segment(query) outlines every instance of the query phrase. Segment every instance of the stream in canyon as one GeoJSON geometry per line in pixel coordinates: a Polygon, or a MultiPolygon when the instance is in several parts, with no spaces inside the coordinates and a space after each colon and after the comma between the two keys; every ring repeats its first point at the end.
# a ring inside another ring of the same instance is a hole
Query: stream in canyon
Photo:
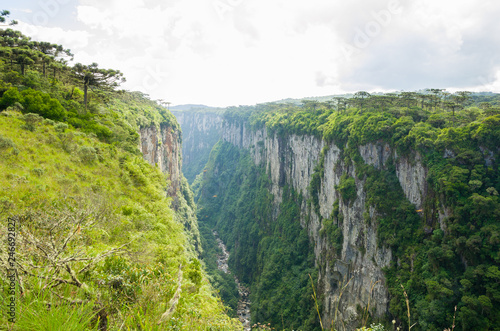
{"type": "MultiPolygon", "coordinates": [[[[238,289],[240,300],[239,298],[237,309],[237,314],[240,321],[243,325],[245,331],[251,330],[250,321],[250,310],[249,289],[241,284],[237,277],[233,276],[238,289]]],[[[217,231],[212,231],[215,237],[218,245],[222,251],[222,254],[218,256],[217,262],[219,270],[231,274],[228,265],[229,253],[223,241],[219,237],[217,231]]]]}

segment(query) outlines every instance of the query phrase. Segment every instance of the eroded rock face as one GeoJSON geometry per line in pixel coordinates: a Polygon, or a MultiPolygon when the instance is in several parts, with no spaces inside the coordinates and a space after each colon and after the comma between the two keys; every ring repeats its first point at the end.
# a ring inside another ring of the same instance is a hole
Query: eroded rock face
{"type": "MultiPolygon", "coordinates": [[[[329,329],[335,319],[344,323],[337,323],[337,328],[349,330],[354,328],[363,316],[358,316],[356,306],[369,307],[374,316],[382,316],[388,312],[389,296],[382,268],[389,265],[393,255],[389,248],[377,246],[377,215],[374,208],[366,205],[366,196],[363,180],[356,179],[356,198],[347,204],[341,198],[335,187],[344,172],[355,178],[355,166],[346,166],[340,158],[340,150],[334,145],[312,136],[287,135],[283,137],[268,134],[267,129],[250,130],[244,124],[224,122],[223,126],[222,139],[238,147],[249,150],[256,165],[264,167],[268,173],[272,183],[271,192],[275,197],[275,217],[279,214],[278,206],[282,200],[283,186],[287,183],[303,196],[301,224],[308,229],[311,240],[314,244],[316,263],[320,271],[318,283],[324,296],[322,321],[325,328],[329,329]],[[344,220],[337,225],[342,229],[343,241],[341,252],[337,252],[326,236],[321,234],[324,220],[330,218],[336,200],[344,220]],[[315,166],[320,159],[321,151],[327,146],[324,158],[324,175],[321,181],[319,196],[319,210],[305,203],[311,197],[308,188],[311,181],[315,166]]],[[[396,172],[406,197],[420,210],[426,189],[426,180],[427,172],[420,161],[419,154],[412,160],[398,157],[388,144],[379,143],[360,146],[360,153],[366,163],[380,169],[384,168],[389,160],[395,163],[396,172]]]]}
{"type": "Polygon", "coordinates": [[[423,199],[427,192],[427,170],[423,167],[420,154],[416,153],[414,160],[411,161],[407,158],[399,158],[395,164],[396,168],[396,173],[402,188],[408,200],[415,205],[417,209],[422,209],[423,199]]]}
{"type": "Polygon", "coordinates": [[[168,196],[175,198],[180,188],[181,178],[181,137],[179,132],[166,125],[161,124],[159,128],[153,126],[139,129],[140,139],[140,149],[145,160],[150,164],[154,166],[158,166],[162,172],[168,174],[170,182],[168,189],[168,196]]]}
{"type": "Polygon", "coordinates": [[[193,182],[196,175],[200,173],[207,162],[211,150],[220,138],[222,123],[223,119],[220,115],[214,112],[202,111],[176,111],[172,112],[176,117],[182,129],[183,144],[182,148],[183,172],[189,182],[193,182]]]}

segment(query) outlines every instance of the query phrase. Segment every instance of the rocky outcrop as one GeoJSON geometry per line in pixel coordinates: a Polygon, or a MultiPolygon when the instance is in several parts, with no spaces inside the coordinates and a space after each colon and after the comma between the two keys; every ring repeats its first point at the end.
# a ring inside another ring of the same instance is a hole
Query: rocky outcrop
{"type": "MultiPolygon", "coordinates": [[[[355,178],[355,167],[344,163],[341,153],[335,144],[329,144],[317,137],[291,134],[283,136],[269,135],[266,128],[253,130],[238,122],[224,122],[222,139],[238,147],[249,150],[255,163],[266,169],[271,180],[271,191],[275,197],[275,216],[279,213],[279,204],[282,200],[283,188],[287,183],[303,195],[301,225],[306,227],[313,242],[317,265],[320,271],[318,283],[324,298],[322,315],[323,325],[329,330],[336,317],[336,325],[338,329],[352,330],[360,320],[358,307],[370,307],[371,314],[381,317],[388,312],[389,296],[382,268],[389,266],[392,256],[391,249],[378,246],[377,239],[377,214],[373,206],[367,206],[363,180],[356,179],[356,198],[348,203],[344,202],[336,188],[343,173],[355,178]],[[324,220],[330,218],[336,201],[339,203],[339,211],[343,218],[337,224],[342,230],[343,240],[341,252],[337,252],[334,247],[322,232],[324,220]],[[319,209],[307,203],[310,196],[309,187],[315,167],[324,151],[324,172],[319,189],[319,209]]],[[[360,153],[365,162],[379,169],[384,168],[389,160],[395,163],[396,172],[406,197],[420,210],[426,189],[426,170],[422,165],[419,154],[413,159],[399,158],[388,144],[379,143],[366,145],[359,148],[360,153]]]]}
{"type": "Polygon", "coordinates": [[[193,248],[198,255],[202,252],[201,242],[196,215],[196,208],[193,197],[186,180],[181,171],[182,159],[181,155],[182,151],[182,139],[181,132],[165,123],[159,125],[154,125],[139,129],[140,140],[140,144],[139,148],[143,155],[143,158],[150,164],[157,167],[168,176],[170,182],[167,189],[167,195],[172,198],[172,207],[175,211],[175,217],[179,223],[183,224],[186,231],[187,237],[190,243],[189,248],[193,248]]]}
{"type": "Polygon", "coordinates": [[[182,150],[183,166],[183,173],[190,183],[195,179],[196,175],[200,173],[207,162],[211,150],[220,138],[222,123],[222,118],[218,113],[209,111],[174,111],[173,113],[176,117],[181,127],[183,135],[183,146],[182,150]]]}
{"type": "Polygon", "coordinates": [[[427,177],[427,171],[422,164],[420,154],[417,152],[413,160],[406,158],[400,157],[395,164],[396,168],[396,173],[402,188],[408,200],[415,205],[417,209],[423,209],[423,198],[427,193],[428,188],[426,179],[427,177]]]}
{"type": "Polygon", "coordinates": [[[168,174],[170,182],[168,189],[168,196],[175,198],[180,189],[182,173],[181,170],[181,153],[182,149],[180,132],[164,124],[158,126],[152,126],[139,129],[140,139],[140,149],[145,160],[150,164],[158,167],[164,173],[168,174]]]}

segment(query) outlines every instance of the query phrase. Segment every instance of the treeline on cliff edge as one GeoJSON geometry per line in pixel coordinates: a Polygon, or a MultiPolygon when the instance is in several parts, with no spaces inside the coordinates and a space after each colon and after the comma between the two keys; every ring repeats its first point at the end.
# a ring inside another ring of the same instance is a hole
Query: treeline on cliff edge
{"type": "MultiPolygon", "coordinates": [[[[343,176],[337,188],[344,203],[356,198],[355,181],[364,180],[368,206],[374,206],[381,218],[366,222],[377,222],[378,244],[393,249],[393,263],[384,270],[391,299],[388,315],[384,322],[390,328],[392,318],[404,327],[408,328],[407,305],[401,284],[407,291],[413,328],[424,330],[440,330],[451,327],[454,319],[458,328],[465,330],[493,330],[500,324],[500,224],[499,178],[498,163],[500,156],[500,96],[492,93],[473,93],[462,91],[451,94],[442,89],[429,89],[418,92],[405,92],[373,95],[363,92],[318,101],[313,98],[299,102],[275,103],[229,108],[224,115],[225,122],[245,125],[249,131],[266,127],[269,136],[285,137],[291,134],[315,136],[339,147],[343,163],[355,165],[356,178],[343,176]],[[382,170],[365,164],[359,152],[359,147],[368,143],[387,144],[400,156],[413,160],[417,152],[427,172],[428,193],[424,198],[422,210],[417,210],[404,196],[391,159],[382,170]],[[447,216],[440,224],[439,212],[447,216]]],[[[300,236],[297,212],[286,203],[289,199],[297,204],[303,198],[288,187],[277,221],[273,221],[273,211],[267,209],[272,203],[265,169],[254,169],[250,156],[226,143],[219,143],[214,148],[204,172],[193,185],[198,191],[198,218],[217,230],[231,251],[230,265],[239,277],[250,285],[252,292],[252,319],[261,322],[269,321],[276,327],[282,327],[282,317],[291,323],[288,327],[317,328],[312,318],[314,306],[309,300],[311,285],[306,282],[307,273],[316,272],[307,252],[294,245],[300,236]],[[292,297],[303,303],[302,314],[297,314],[287,300],[292,297]],[[292,242],[288,242],[288,233],[294,233],[292,242]],[[292,272],[297,283],[289,282],[292,272]]],[[[341,224],[342,216],[334,207],[334,219],[323,220],[323,234],[329,237],[333,252],[340,253],[342,238],[336,224],[341,224]]],[[[324,171],[321,159],[315,170],[309,188],[312,209],[318,208],[319,183],[324,171]]]]}

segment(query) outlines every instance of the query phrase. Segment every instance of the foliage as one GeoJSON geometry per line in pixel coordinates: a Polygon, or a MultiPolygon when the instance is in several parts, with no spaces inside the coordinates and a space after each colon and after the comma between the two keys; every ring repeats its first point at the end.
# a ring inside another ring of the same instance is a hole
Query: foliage
{"type": "MultiPolygon", "coordinates": [[[[230,253],[229,266],[243,283],[250,285],[250,294],[252,318],[253,323],[269,323],[275,327],[288,329],[319,330],[319,324],[312,297],[312,289],[309,280],[309,273],[317,280],[317,270],[314,266],[314,258],[306,230],[302,228],[299,222],[300,214],[299,204],[301,198],[290,188],[284,188],[283,202],[279,205],[280,213],[275,220],[272,215],[273,200],[269,190],[269,181],[266,175],[254,165],[249,154],[227,143],[219,142],[212,151],[204,175],[200,198],[198,202],[198,216],[202,228],[215,229],[226,244],[230,253]]],[[[205,242],[211,242],[209,236],[205,242]]]]}
{"type": "Polygon", "coordinates": [[[340,194],[345,203],[348,204],[356,198],[357,194],[355,180],[353,177],[349,177],[347,174],[343,174],[340,179],[340,183],[335,188],[340,194]]]}
{"type": "MultiPolygon", "coordinates": [[[[55,127],[47,123],[37,122],[35,132],[21,130],[24,121],[15,117],[0,116],[0,123],[3,151],[0,161],[0,186],[10,189],[2,191],[0,198],[3,202],[0,211],[3,219],[9,215],[31,218],[33,223],[52,220],[64,219],[53,215],[76,215],[93,206],[98,209],[103,221],[90,228],[79,225],[79,234],[59,256],[63,259],[70,258],[74,252],[84,253],[84,258],[94,259],[101,254],[127,243],[126,254],[112,255],[100,262],[96,260],[92,268],[75,275],[82,286],[60,284],[53,289],[57,295],[49,298],[47,291],[39,293],[51,302],[61,301],[59,308],[39,322],[55,323],[57,319],[83,315],[71,315],[74,308],[57,296],[67,297],[94,306],[93,298],[99,297],[107,315],[109,326],[123,325],[135,329],[139,324],[154,326],[175,288],[175,280],[179,264],[185,265],[185,273],[182,298],[173,319],[166,325],[177,326],[203,325],[207,328],[235,329],[224,314],[223,308],[212,295],[212,289],[206,282],[200,265],[191,253],[186,251],[188,237],[170,207],[170,199],[165,197],[166,182],[165,176],[140,158],[120,149],[69,129],[76,150],[84,150],[101,155],[90,162],[82,162],[81,155],[68,154],[60,145],[55,127]],[[3,153],[14,148],[20,149],[18,154],[3,153]]],[[[29,273],[45,275],[46,268],[51,268],[29,244],[23,244],[18,236],[18,257],[21,264],[31,253],[40,263],[36,270],[24,265],[28,274],[23,276],[22,286],[28,292],[50,284],[50,279],[32,277],[29,273]]],[[[42,242],[49,242],[49,232],[45,232],[41,222],[36,228],[22,230],[25,235],[31,233],[42,242]]],[[[70,268],[79,271],[86,262],[77,259],[70,268]]],[[[6,228],[2,227],[0,236],[6,236],[6,228]]],[[[72,229],[70,223],[60,229],[72,229]]],[[[59,277],[65,276],[62,270],[59,277]]]]}
{"type": "Polygon", "coordinates": [[[119,86],[119,84],[125,81],[123,74],[119,70],[109,69],[99,69],[97,63],[93,63],[89,65],[83,65],[80,63],[76,63],[73,68],[74,73],[78,81],[83,85],[84,89],[84,104],[87,108],[88,94],[88,88],[94,87],[104,89],[111,89],[115,87],[119,86]]]}
{"type": "MultiPolygon", "coordinates": [[[[108,329],[200,329],[237,330],[241,325],[226,315],[225,308],[209,283],[204,268],[196,256],[201,250],[197,231],[194,201],[186,181],[181,182],[181,192],[176,198],[176,212],[172,208],[172,198],[166,196],[169,183],[166,176],[142,159],[139,150],[139,128],[153,126],[178,130],[179,126],[171,113],[139,92],[116,91],[96,83],[88,92],[88,106],[85,110],[84,93],[75,86],[74,73],[61,60],[72,53],[55,44],[35,42],[15,30],[0,30],[0,179],[0,216],[4,225],[0,229],[0,237],[7,238],[6,217],[17,217],[19,221],[17,254],[19,275],[17,287],[23,295],[18,295],[18,329],[95,329],[98,317],[107,322],[108,329]],[[181,295],[172,318],[161,325],[157,324],[177,289],[178,266],[182,267],[181,295]],[[46,72],[54,70],[50,78],[46,72]]],[[[6,253],[5,247],[0,250],[1,266],[5,269],[6,253]]],[[[6,314],[1,314],[0,325],[8,325],[6,314]]],[[[8,289],[3,285],[0,293],[4,298],[8,289]]],[[[2,284],[6,284],[6,274],[1,273],[2,284]]]]}
{"type": "MultiPolygon", "coordinates": [[[[418,93],[410,92],[388,95],[368,95],[364,93],[352,98],[337,98],[332,103],[270,104],[230,109],[225,115],[226,121],[239,121],[251,128],[266,128],[270,136],[283,137],[290,134],[314,135],[340,148],[344,164],[349,167],[353,164],[356,178],[342,174],[337,190],[345,203],[356,198],[356,183],[362,183],[366,196],[366,206],[375,208],[375,216],[366,218],[377,225],[378,244],[392,248],[393,262],[385,271],[391,299],[389,311],[403,328],[408,328],[406,301],[400,285],[404,285],[412,311],[412,320],[418,324],[414,328],[429,330],[441,330],[450,326],[456,305],[456,324],[458,328],[483,330],[492,329],[500,322],[500,301],[497,274],[500,247],[498,218],[500,220],[500,176],[498,166],[500,155],[500,97],[495,94],[472,94],[462,91],[449,96],[438,88],[418,93]],[[396,165],[403,161],[412,164],[420,161],[426,170],[425,195],[420,211],[406,199],[397,175],[396,165]],[[381,168],[366,164],[360,153],[360,147],[368,145],[389,146],[391,156],[381,168]]],[[[318,214],[318,204],[323,173],[321,158],[312,176],[309,188],[313,210],[318,214]]],[[[341,240],[337,233],[338,219],[333,217],[324,221],[322,231],[333,245],[341,240]]]]}
{"type": "Polygon", "coordinates": [[[97,330],[98,324],[95,318],[94,303],[76,303],[72,305],[66,303],[63,299],[59,298],[55,295],[50,295],[45,291],[37,288],[36,292],[30,292],[27,296],[22,298],[20,303],[21,307],[19,307],[20,312],[19,317],[16,322],[14,330],[43,330],[66,331],[97,330]],[[46,302],[58,302],[52,306],[48,307],[46,302]]]}

